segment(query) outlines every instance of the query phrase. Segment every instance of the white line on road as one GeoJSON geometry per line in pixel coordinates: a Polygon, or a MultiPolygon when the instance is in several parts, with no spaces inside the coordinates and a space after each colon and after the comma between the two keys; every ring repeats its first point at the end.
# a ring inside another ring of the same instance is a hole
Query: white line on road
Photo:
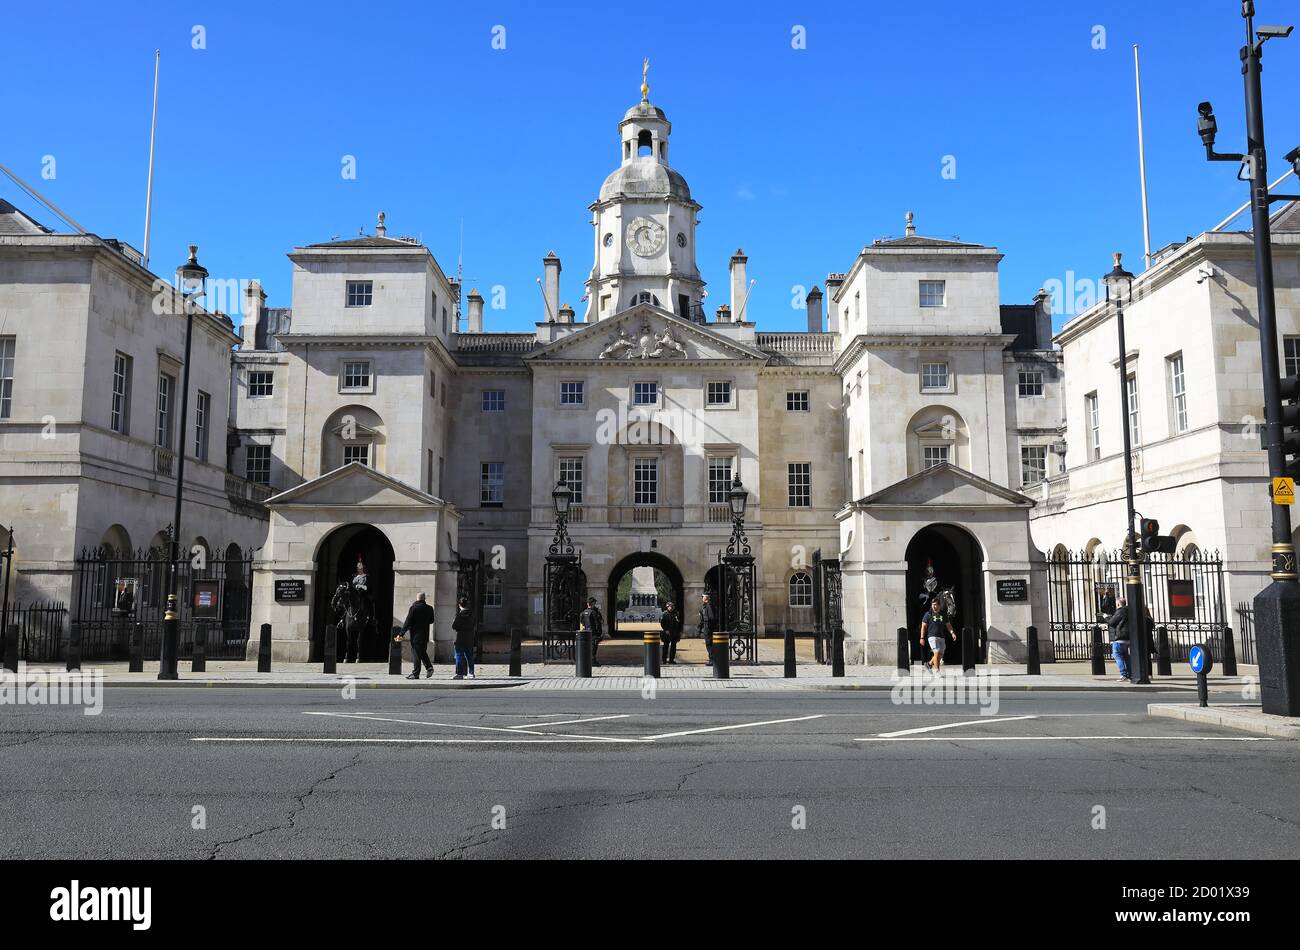
{"type": "Polygon", "coordinates": [[[192,737],[190,741],[214,743],[307,743],[330,744],[352,743],[385,744],[557,744],[607,744],[607,740],[598,738],[566,737],[553,736],[546,738],[425,738],[303,737],[192,737]]]}
{"type": "Polygon", "coordinates": [[[744,723],[661,734],[644,737],[644,740],[652,740],[746,728],[767,725],[805,721],[824,717],[820,715],[810,715],[801,717],[744,723]]]}
{"type": "Polygon", "coordinates": [[[373,715],[359,715],[312,711],[308,711],[303,714],[324,717],[354,719],[369,722],[384,722],[499,732],[515,734],[529,734],[542,736],[589,740],[613,743],[640,742],[645,740],[635,738],[590,736],[582,735],[547,733],[513,727],[497,727],[378,717],[373,715]]]}
{"type": "Polygon", "coordinates": [[[964,726],[1025,720],[1037,718],[1031,714],[1025,716],[994,718],[986,718],[974,720],[968,720],[946,724],[921,727],[878,734],[878,738],[891,738],[954,728],[964,726]]]}
{"type": "Polygon", "coordinates": [[[529,725],[545,726],[550,727],[559,725],[574,724],[624,718],[628,718],[633,714],[617,714],[576,719],[522,724],[508,727],[509,729],[517,731],[526,729],[529,725]]]}
{"type": "Polygon", "coordinates": [[[992,741],[1048,741],[1071,740],[1134,740],[1159,741],[1273,741],[1273,737],[1257,736],[1246,737],[1192,736],[1143,736],[1121,735],[1063,736],[1044,735],[1040,736],[906,736],[889,738],[880,736],[854,739],[859,742],[969,742],[992,741]]]}

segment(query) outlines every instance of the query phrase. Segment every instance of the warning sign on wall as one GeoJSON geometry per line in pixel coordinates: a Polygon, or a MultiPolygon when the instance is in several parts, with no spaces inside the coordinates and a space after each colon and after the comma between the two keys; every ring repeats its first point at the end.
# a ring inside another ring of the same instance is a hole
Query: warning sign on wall
{"type": "Polygon", "coordinates": [[[1293,505],[1295,501],[1295,480],[1288,477],[1273,478],[1272,500],[1274,504],[1285,505],[1293,505]]]}

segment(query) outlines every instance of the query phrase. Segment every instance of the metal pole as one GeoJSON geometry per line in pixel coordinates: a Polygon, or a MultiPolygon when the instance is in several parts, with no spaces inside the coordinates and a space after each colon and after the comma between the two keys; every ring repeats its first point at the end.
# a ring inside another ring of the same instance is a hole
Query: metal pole
{"type": "Polygon", "coordinates": [[[186,328],[181,389],[181,409],[179,427],[176,437],[177,448],[176,455],[177,474],[172,537],[170,545],[170,564],[167,603],[163,624],[163,632],[158,680],[178,680],[177,661],[179,638],[179,608],[177,592],[178,583],[184,476],[187,434],[187,419],[191,361],[193,318],[193,302],[182,296],[186,317],[186,328]]]}
{"type": "Polygon", "coordinates": [[[911,663],[911,653],[909,633],[907,627],[899,627],[897,630],[897,669],[906,671],[910,669],[911,663]]]}
{"type": "Polygon", "coordinates": [[[797,664],[795,634],[793,628],[786,628],[784,636],[784,678],[797,678],[797,664]]]}
{"type": "Polygon", "coordinates": [[[661,671],[661,635],[656,632],[645,632],[643,636],[643,672],[646,677],[659,678],[661,671]]]}
{"type": "Polygon", "coordinates": [[[160,65],[160,49],[155,49],[155,70],[148,169],[148,175],[146,199],[146,218],[144,232],[142,255],[144,265],[147,269],[149,259],[153,179],[158,97],[158,85],[160,65]]]}
{"type": "Polygon", "coordinates": [[[1137,112],[1137,123],[1138,143],[1144,240],[1144,269],[1149,268],[1151,263],[1151,246],[1148,207],[1143,126],[1142,99],[1140,77],[1139,46],[1135,43],[1133,47],[1137,112]]]}
{"type": "Polygon", "coordinates": [[[0,611],[0,630],[6,630],[8,626],[8,612],[11,568],[13,559],[13,525],[11,524],[8,530],[7,548],[4,554],[5,566],[3,601],[0,611]]]}
{"type": "MultiPolygon", "coordinates": [[[[1286,476],[1286,458],[1282,436],[1282,408],[1269,211],[1268,179],[1261,77],[1261,44],[1253,36],[1253,5],[1245,6],[1247,42],[1242,51],[1248,148],[1253,167],[1251,187],[1253,233],[1266,424],[1265,435],[1270,479],[1286,476]]],[[[1297,582],[1296,556],[1292,540],[1290,510],[1286,505],[1270,504],[1272,516],[1272,583],[1254,599],[1263,712],[1277,715],[1300,716],[1300,586],[1297,582]]]]}
{"type": "Polygon", "coordinates": [[[1127,618],[1131,649],[1131,682],[1138,684],[1150,684],[1150,663],[1146,647],[1145,612],[1136,535],[1134,528],[1136,516],[1133,486],[1133,464],[1128,392],[1127,353],[1125,329],[1124,302],[1118,295],[1115,302],[1120,360],[1119,384],[1121,401],[1127,521],[1125,559],[1127,566],[1126,584],[1127,618]]]}

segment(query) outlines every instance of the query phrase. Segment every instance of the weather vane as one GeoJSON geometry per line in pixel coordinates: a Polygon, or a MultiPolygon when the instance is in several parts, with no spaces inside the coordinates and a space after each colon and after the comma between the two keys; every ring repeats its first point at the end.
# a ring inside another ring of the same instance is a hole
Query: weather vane
{"type": "Polygon", "coordinates": [[[643,60],[643,80],[641,85],[641,89],[643,101],[648,101],[648,96],[649,88],[647,78],[648,70],[650,62],[648,57],[643,60]]]}

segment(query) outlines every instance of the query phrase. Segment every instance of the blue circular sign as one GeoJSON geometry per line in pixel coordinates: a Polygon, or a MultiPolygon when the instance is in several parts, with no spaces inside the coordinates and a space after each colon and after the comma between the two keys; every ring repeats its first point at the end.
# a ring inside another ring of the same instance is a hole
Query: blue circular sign
{"type": "Polygon", "coordinates": [[[1197,674],[1209,673],[1213,665],[1212,657],[1209,650],[1206,646],[1199,644],[1191,647],[1189,651],[1189,663],[1193,672],[1197,674]]]}

